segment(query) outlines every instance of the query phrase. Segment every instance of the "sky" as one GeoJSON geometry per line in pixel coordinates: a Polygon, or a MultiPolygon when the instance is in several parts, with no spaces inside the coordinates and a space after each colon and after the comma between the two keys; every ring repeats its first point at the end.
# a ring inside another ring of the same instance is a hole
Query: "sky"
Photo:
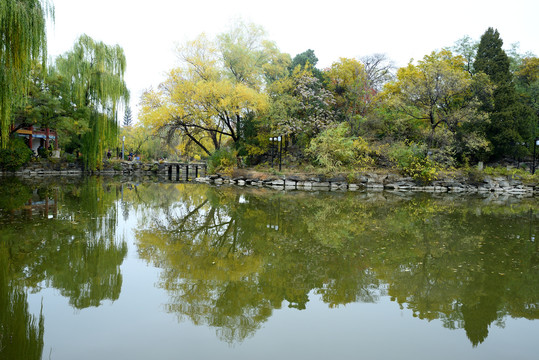
{"type": "Polygon", "coordinates": [[[267,33],[267,39],[275,42],[280,50],[293,56],[312,48],[319,60],[317,68],[326,68],[343,57],[355,58],[376,53],[385,53],[398,66],[404,66],[412,59],[418,60],[435,50],[450,46],[465,35],[478,40],[488,27],[496,28],[504,42],[504,48],[509,48],[510,44],[519,42],[521,52],[529,51],[539,56],[539,0],[455,0],[447,1],[425,0],[387,0],[369,1],[333,0],[329,1],[279,0],[264,1],[248,0],[49,0],[55,5],[55,20],[48,30],[48,52],[52,59],[70,50],[78,37],[83,34],[110,45],[119,44],[124,50],[127,61],[125,79],[131,94],[130,104],[136,122],[141,94],[165,80],[166,72],[179,64],[175,52],[177,46],[205,32],[209,38],[229,30],[237,19],[263,26],[267,33]]]}

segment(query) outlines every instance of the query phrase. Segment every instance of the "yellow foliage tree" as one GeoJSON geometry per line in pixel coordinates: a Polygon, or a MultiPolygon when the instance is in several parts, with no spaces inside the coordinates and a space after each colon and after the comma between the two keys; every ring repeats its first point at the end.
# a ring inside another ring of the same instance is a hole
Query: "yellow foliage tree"
{"type": "Polygon", "coordinates": [[[334,93],[337,107],[341,109],[341,113],[344,120],[348,122],[353,133],[357,134],[359,125],[358,122],[359,118],[365,116],[373,105],[376,93],[374,89],[370,88],[366,72],[364,66],[360,61],[353,59],[341,58],[338,62],[334,62],[326,74],[329,78],[329,89],[334,93]]]}
{"type": "Polygon", "coordinates": [[[155,90],[147,91],[142,98],[141,120],[154,129],[159,129],[172,133],[179,132],[182,139],[197,144],[207,155],[229,142],[237,144],[243,139],[244,121],[267,110],[268,98],[262,90],[267,79],[281,76],[287,64],[287,58],[279,53],[274,44],[263,39],[264,33],[259,27],[239,23],[235,28],[211,41],[203,34],[196,39],[188,42],[178,48],[178,56],[181,61],[181,66],[170,71],[166,80],[155,90]]]}

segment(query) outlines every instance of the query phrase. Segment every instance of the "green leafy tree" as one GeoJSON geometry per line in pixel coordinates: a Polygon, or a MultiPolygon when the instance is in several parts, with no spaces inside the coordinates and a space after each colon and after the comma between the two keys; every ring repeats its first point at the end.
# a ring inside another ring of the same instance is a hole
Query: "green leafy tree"
{"type": "Polygon", "coordinates": [[[59,90],[60,84],[56,83],[53,74],[46,74],[39,63],[34,63],[29,75],[29,82],[28,91],[25,97],[24,104],[13,111],[16,123],[22,126],[52,127],[56,128],[57,125],[64,113],[61,100],[63,94],[59,90]]]}
{"type": "Polygon", "coordinates": [[[276,84],[272,88],[274,92],[271,96],[273,99],[271,114],[276,128],[280,134],[291,136],[304,146],[308,145],[310,139],[329,127],[335,124],[337,120],[336,114],[334,108],[336,101],[332,92],[326,89],[318,78],[313,75],[309,66],[303,69],[299,67],[296,68],[293,75],[276,84]]]}
{"type": "Polygon", "coordinates": [[[473,65],[477,53],[477,49],[479,44],[478,41],[473,40],[470,36],[467,35],[462,38],[456,41],[450,49],[454,54],[462,56],[464,60],[464,67],[467,72],[474,75],[474,70],[473,65]]]}
{"type": "Polygon", "coordinates": [[[491,102],[484,102],[482,108],[489,113],[490,121],[486,134],[493,145],[493,155],[498,158],[505,156],[521,157],[527,153],[526,144],[531,143],[534,125],[533,121],[534,115],[531,109],[519,100],[513,82],[513,75],[510,71],[510,59],[502,48],[503,42],[497,30],[490,28],[482,36],[477,51],[477,55],[473,65],[475,73],[485,73],[495,86],[493,94],[494,103],[492,107],[491,102]]]}
{"type": "Polygon", "coordinates": [[[86,109],[89,122],[89,131],[82,136],[82,150],[86,168],[93,169],[101,165],[105,149],[116,144],[118,130],[117,109],[120,102],[126,103],[129,98],[129,92],[124,81],[124,74],[126,62],[123,50],[119,45],[111,46],[95,41],[87,35],[82,35],[76,42],[72,50],[61,56],[56,61],[56,67],[61,75],[71,80],[71,100],[79,107],[86,109]]]}
{"type": "Polygon", "coordinates": [[[410,64],[406,67],[399,69],[397,73],[397,80],[387,85],[385,91],[391,105],[403,115],[411,119],[423,121],[430,131],[426,140],[429,146],[441,148],[453,155],[476,155],[488,149],[488,144],[482,132],[489,118],[480,110],[479,93],[476,89],[481,89],[483,97],[488,99],[492,88],[485,76],[473,76],[465,70],[464,59],[460,56],[455,56],[448,50],[443,50],[426,56],[416,65],[410,64]]]}
{"type": "Polygon", "coordinates": [[[324,82],[324,78],[323,74],[316,66],[318,62],[318,59],[312,49],[308,49],[302,53],[298,54],[293,58],[291,63],[289,69],[290,74],[292,74],[296,68],[304,69],[308,67],[310,68],[313,76],[317,78],[320,82],[324,82]]]}
{"type": "Polygon", "coordinates": [[[88,131],[88,117],[84,109],[78,107],[73,104],[71,100],[71,90],[67,78],[60,75],[55,67],[49,67],[46,73],[40,64],[35,62],[30,74],[28,90],[23,103],[19,106],[13,109],[13,116],[17,125],[14,129],[14,131],[22,127],[34,126],[40,128],[54,128],[59,136],[59,146],[69,152],[80,149],[81,145],[79,136],[88,131]]]}
{"type": "Polygon", "coordinates": [[[45,0],[3,0],[0,4],[0,144],[1,148],[6,148],[10,131],[11,119],[11,112],[13,105],[20,101],[28,89],[28,77],[33,61],[41,58],[44,64],[46,60],[46,19],[54,15],[54,8],[45,0]]]}
{"type": "Polygon", "coordinates": [[[535,124],[533,138],[536,139],[539,135],[539,57],[528,57],[523,59],[519,67],[516,72],[516,88],[522,99],[530,108],[532,108],[535,114],[535,124]]]}

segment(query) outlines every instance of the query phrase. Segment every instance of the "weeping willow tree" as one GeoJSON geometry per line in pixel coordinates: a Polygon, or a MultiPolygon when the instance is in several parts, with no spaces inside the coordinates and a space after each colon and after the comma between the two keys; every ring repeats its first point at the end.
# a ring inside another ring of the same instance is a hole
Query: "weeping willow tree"
{"type": "Polygon", "coordinates": [[[46,19],[54,17],[54,7],[46,0],[0,0],[0,142],[1,148],[6,148],[9,136],[11,121],[11,110],[14,104],[21,100],[27,89],[28,77],[32,62],[40,58],[45,62],[46,58],[46,19]]]}
{"type": "Polygon", "coordinates": [[[111,46],[95,41],[87,35],[82,35],[75,43],[73,49],[56,60],[56,66],[60,74],[69,79],[72,87],[71,91],[74,103],[80,108],[88,109],[89,132],[83,135],[81,151],[84,157],[85,164],[88,169],[94,169],[100,167],[105,149],[116,145],[119,127],[117,114],[118,106],[127,104],[129,97],[129,93],[124,80],[126,61],[123,50],[119,45],[111,46]]]}

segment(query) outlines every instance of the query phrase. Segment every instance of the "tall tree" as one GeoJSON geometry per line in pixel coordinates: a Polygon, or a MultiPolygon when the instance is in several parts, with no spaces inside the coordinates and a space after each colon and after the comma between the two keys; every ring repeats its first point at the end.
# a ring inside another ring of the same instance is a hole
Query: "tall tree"
{"type": "Polygon", "coordinates": [[[325,80],[322,73],[316,66],[318,62],[318,59],[312,49],[308,49],[302,53],[298,54],[292,59],[292,63],[290,65],[289,72],[292,74],[295,69],[300,65],[300,69],[304,69],[307,66],[309,66],[313,75],[322,82],[325,80]]]}
{"type": "Polygon", "coordinates": [[[1,0],[0,5],[0,142],[1,148],[6,148],[9,135],[11,120],[11,110],[14,104],[21,100],[27,89],[28,83],[28,77],[33,61],[41,57],[44,63],[46,59],[46,19],[54,16],[54,8],[45,0],[1,0]]]}
{"type": "Polygon", "coordinates": [[[387,85],[385,93],[388,97],[391,105],[408,118],[425,121],[430,130],[428,141],[430,146],[445,147],[461,155],[471,155],[484,150],[489,147],[483,136],[483,131],[487,118],[483,112],[479,111],[480,103],[478,99],[479,92],[473,91],[479,87],[484,93],[483,98],[488,99],[491,92],[491,87],[485,75],[472,77],[465,69],[463,56],[455,56],[448,50],[443,50],[426,56],[416,65],[410,64],[406,67],[400,68],[397,73],[397,80],[387,85]]]}
{"type": "Polygon", "coordinates": [[[475,40],[474,40],[469,36],[467,35],[462,38],[456,41],[454,45],[451,47],[451,51],[455,54],[463,57],[465,61],[464,65],[466,71],[472,74],[474,73],[473,64],[474,63],[479,43],[475,40]]]}
{"type": "Polygon", "coordinates": [[[503,42],[497,30],[490,28],[482,35],[479,45],[478,45],[476,58],[473,65],[476,72],[482,72],[488,75],[491,80],[496,84],[504,84],[509,82],[513,79],[509,69],[510,64],[508,56],[502,48],[503,42]]]}
{"type": "Polygon", "coordinates": [[[166,81],[161,84],[158,89],[146,92],[142,98],[141,121],[155,129],[164,129],[171,134],[178,132],[187,141],[195,143],[208,155],[230,140],[238,148],[245,138],[246,123],[256,114],[264,111],[267,106],[267,97],[262,91],[268,81],[273,81],[286,75],[287,57],[280,55],[274,43],[264,39],[264,32],[257,26],[244,24],[240,22],[228,32],[220,35],[213,41],[203,34],[177,49],[179,57],[182,61],[181,67],[174,69],[170,72],[166,81]]]}
{"type": "Polygon", "coordinates": [[[530,107],[532,107],[535,112],[537,117],[539,118],[539,57],[528,57],[523,59],[522,63],[519,67],[516,73],[517,90],[522,94],[530,107]]]}
{"type": "Polygon", "coordinates": [[[502,48],[503,42],[497,30],[490,28],[482,36],[478,48],[476,58],[473,65],[474,71],[478,73],[486,73],[495,86],[493,95],[494,103],[492,107],[490,103],[483,103],[483,110],[489,111],[490,123],[487,129],[487,136],[493,145],[494,156],[499,158],[505,156],[521,157],[527,153],[526,144],[531,142],[533,131],[533,111],[527,106],[519,101],[513,81],[513,76],[510,70],[510,60],[502,48]]]}
{"type": "Polygon", "coordinates": [[[124,127],[128,127],[132,125],[132,114],[130,106],[127,106],[124,114],[123,125],[124,127]]]}
{"type": "Polygon", "coordinates": [[[311,72],[312,68],[307,65],[302,70],[300,66],[296,67],[292,76],[288,78],[273,84],[271,96],[273,100],[270,111],[270,115],[279,133],[284,135],[291,136],[293,142],[298,143],[303,146],[307,146],[310,139],[329,127],[336,124],[337,118],[334,109],[336,102],[333,93],[325,88],[319,79],[311,72]]]}
{"type": "Polygon", "coordinates": [[[370,88],[364,65],[360,62],[354,59],[341,58],[338,62],[334,62],[326,74],[329,79],[328,88],[335,94],[336,104],[339,110],[339,114],[343,121],[348,122],[354,135],[358,135],[360,119],[365,116],[371,105],[375,93],[374,89],[370,88]]]}
{"type": "Polygon", "coordinates": [[[101,165],[105,147],[115,145],[118,132],[117,107],[120,102],[128,103],[129,92],[124,81],[124,76],[126,61],[123,50],[119,45],[111,46],[95,41],[87,35],[82,35],[76,42],[72,50],[57,59],[56,66],[61,74],[71,80],[71,91],[73,95],[73,101],[77,106],[84,107],[88,109],[90,131],[83,136],[81,149],[84,156],[85,166],[92,169],[101,165]]]}
{"type": "Polygon", "coordinates": [[[217,38],[217,45],[226,76],[235,83],[242,83],[247,85],[252,88],[259,89],[263,80],[263,66],[268,60],[268,55],[267,48],[273,44],[264,40],[266,33],[262,27],[252,24],[246,24],[240,21],[227,32],[220,34],[217,38]]]}
{"type": "Polygon", "coordinates": [[[368,83],[368,87],[376,91],[381,91],[384,85],[390,81],[394,79],[395,73],[394,75],[395,68],[394,63],[384,54],[379,53],[375,53],[375,54],[364,56],[360,59],[364,66],[365,71],[368,83]]]}
{"type": "Polygon", "coordinates": [[[528,57],[523,59],[516,73],[516,88],[522,99],[533,111],[535,115],[533,122],[532,140],[529,147],[534,147],[534,143],[539,137],[539,57],[528,57]]]}

